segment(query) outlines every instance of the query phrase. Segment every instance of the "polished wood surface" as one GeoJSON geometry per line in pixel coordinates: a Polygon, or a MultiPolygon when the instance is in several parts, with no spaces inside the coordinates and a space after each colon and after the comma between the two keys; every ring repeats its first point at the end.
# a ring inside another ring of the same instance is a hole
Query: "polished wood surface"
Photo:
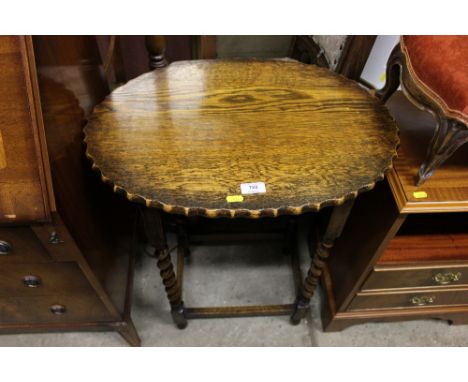
{"type": "Polygon", "coordinates": [[[468,288],[468,263],[464,263],[450,264],[450,260],[448,265],[440,262],[431,264],[425,263],[414,264],[387,266],[381,266],[377,265],[367,279],[361,289],[363,291],[391,289],[422,288],[428,288],[436,286],[447,287],[455,285],[463,285],[468,288]]]}
{"type": "Polygon", "coordinates": [[[399,230],[405,219],[400,214],[393,201],[391,192],[385,181],[377,184],[374,191],[363,194],[357,199],[349,217],[346,227],[333,249],[326,267],[324,271],[331,280],[330,287],[332,291],[331,295],[334,303],[340,311],[344,310],[365,281],[367,276],[373,269],[374,265],[382,254],[387,246],[399,230]]]}
{"type": "Polygon", "coordinates": [[[386,321],[431,318],[445,319],[456,324],[468,324],[467,276],[468,258],[467,236],[468,230],[466,208],[467,196],[465,188],[467,151],[462,148],[420,188],[413,186],[419,166],[425,155],[425,143],[429,141],[433,130],[434,122],[429,115],[414,108],[401,94],[397,93],[388,104],[400,128],[401,147],[393,168],[385,182],[379,183],[373,192],[364,194],[358,199],[349,219],[349,223],[333,252],[323,277],[326,294],[322,311],[322,319],[325,330],[330,331],[340,330],[351,325],[373,321],[386,321]],[[427,197],[417,198],[413,195],[414,191],[426,191],[427,197]],[[420,298],[425,297],[435,297],[432,302],[420,298]]]}
{"type": "Polygon", "coordinates": [[[355,310],[392,308],[424,309],[428,306],[463,305],[468,305],[468,289],[463,288],[459,289],[452,288],[451,290],[435,290],[431,289],[400,292],[392,292],[370,293],[360,292],[353,300],[348,309],[349,311],[355,310]]]}
{"type": "MultiPolygon", "coordinates": [[[[83,139],[83,127],[88,116],[96,104],[103,100],[109,91],[106,81],[101,70],[100,60],[96,43],[92,36],[34,36],[33,40],[34,44],[43,118],[45,126],[48,152],[58,211],[93,272],[104,286],[116,306],[123,312],[126,296],[125,287],[128,269],[128,250],[130,246],[128,242],[115,242],[114,237],[119,236],[131,235],[132,217],[131,206],[127,206],[102,185],[96,174],[92,172],[84,154],[83,139]],[[116,209],[118,204],[120,216],[127,216],[117,224],[111,215],[116,209]]],[[[83,256],[75,256],[75,261],[83,256]]]]}
{"type": "Polygon", "coordinates": [[[461,212],[468,211],[468,146],[462,147],[438,169],[436,173],[421,186],[416,186],[415,181],[418,177],[419,166],[425,158],[427,145],[430,141],[434,131],[435,120],[427,113],[418,111],[407,102],[401,102],[403,95],[398,93],[392,98],[393,114],[398,117],[398,122],[400,129],[401,146],[398,152],[398,157],[394,163],[395,171],[390,171],[388,177],[390,185],[399,209],[403,213],[461,212]],[[421,192],[422,190],[428,195],[424,198],[416,198],[413,192],[421,192]]]}
{"type": "Polygon", "coordinates": [[[0,43],[0,191],[0,222],[15,223],[30,221],[46,221],[50,219],[50,211],[54,209],[53,199],[49,175],[44,165],[48,155],[40,149],[44,142],[44,134],[41,120],[37,117],[36,108],[38,100],[37,87],[31,65],[30,46],[31,42],[29,37],[21,36],[2,36],[0,43]]]}
{"type": "Polygon", "coordinates": [[[126,203],[101,184],[98,176],[91,171],[89,163],[86,159],[82,142],[84,125],[87,117],[96,104],[101,101],[109,91],[102,69],[96,39],[92,36],[34,36],[33,38],[43,117],[58,212],[53,227],[43,225],[34,227],[35,232],[55,261],[74,261],[79,264],[88,281],[116,324],[107,327],[116,330],[131,344],[138,345],[139,339],[133,327],[130,316],[132,257],[134,250],[131,244],[134,212],[130,203],[126,203]],[[55,230],[64,243],[49,245],[48,240],[51,230],[55,230]],[[118,221],[113,214],[118,214],[122,219],[118,221]]]}
{"type": "MultiPolygon", "coordinates": [[[[0,78],[3,74],[8,77],[0,86],[10,86],[9,98],[0,95],[0,106],[7,105],[0,115],[2,142],[0,165],[0,223],[14,223],[0,226],[0,333],[84,330],[116,330],[132,345],[139,345],[140,341],[130,319],[131,273],[132,248],[126,246],[125,241],[115,241],[116,236],[125,237],[125,231],[108,212],[116,209],[112,201],[126,202],[104,187],[84,156],[82,141],[82,130],[86,116],[97,102],[101,100],[108,91],[101,69],[96,43],[92,36],[35,36],[33,41],[30,36],[2,36],[0,40],[0,78]],[[3,202],[10,199],[19,212],[25,205],[29,211],[13,214],[3,220],[3,202]],[[13,198],[1,188],[6,183],[18,189],[13,198]],[[25,193],[36,193],[41,199],[29,197],[21,199],[25,193]],[[108,225],[97,218],[104,215],[114,224],[108,225]],[[104,202],[100,203],[101,190],[105,195],[104,202]],[[22,181],[23,176],[35,182],[22,181]]],[[[119,209],[119,217],[126,212],[124,207],[119,209]]],[[[131,225],[129,218],[121,220],[131,225]]],[[[127,233],[131,237],[132,228],[127,233]]]]}
{"type": "Polygon", "coordinates": [[[33,264],[35,263],[9,265],[8,269],[2,272],[0,276],[0,297],[32,297],[44,295],[69,294],[77,294],[87,291],[93,290],[77,264],[72,262],[58,262],[49,264],[33,264]],[[27,286],[27,277],[31,277],[37,278],[37,285],[27,286]]]}
{"type": "Polygon", "coordinates": [[[360,324],[370,322],[380,322],[393,321],[414,320],[432,318],[440,319],[449,321],[452,325],[459,325],[468,324],[468,305],[450,305],[426,306],[422,308],[415,307],[399,308],[385,308],[373,309],[351,310],[338,310],[340,307],[333,301],[332,281],[328,272],[324,272],[323,284],[325,291],[325,299],[326,303],[322,308],[322,323],[326,332],[340,331],[352,325],[360,324]]]}
{"type": "Polygon", "coordinates": [[[51,262],[52,259],[36,236],[30,227],[0,227],[0,242],[7,243],[9,250],[7,251],[2,251],[2,255],[0,255],[0,266],[3,271],[7,269],[6,264],[15,263],[38,263],[51,262]]]}
{"type": "Polygon", "coordinates": [[[8,326],[12,324],[18,325],[26,323],[32,325],[37,323],[48,324],[52,326],[57,323],[62,323],[67,324],[69,330],[77,322],[100,322],[113,321],[113,317],[107,310],[94,292],[90,291],[81,291],[77,294],[68,294],[27,297],[10,297],[4,298],[0,297],[0,332],[9,329],[8,326]],[[60,305],[64,307],[65,311],[61,314],[54,314],[50,309],[55,305],[60,305]]]}
{"type": "Polygon", "coordinates": [[[409,131],[402,127],[401,132],[401,146],[398,153],[398,158],[394,164],[395,171],[389,173],[388,178],[399,209],[403,213],[459,212],[468,210],[468,149],[463,147],[449,160],[437,170],[436,174],[419,187],[414,184],[419,168],[424,157],[425,146],[420,143],[427,141],[427,133],[432,133],[431,129],[420,128],[418,130],[409,131]],[[426,192],[427,197],[421,198],[416,198],[414,192],[426,192]]]}
{"type": "Polygon", "coordinates": [[[380,258],[378,264],[405,263],[424,261],[468,260],[468,231],[467,233],[453,234],[417,235],[400,235],[394,238],[386,249],[384,253],[380,258]]]}
{"type": "Polygon", "coordinates": [[[324,69],[289,61],[192,61],[172,64],[167,68],[141,76],[118,89],[95,109],[86,128],[87,155],[93,160],[95,168],[101,171],[103,180],[113,184],[116,192],[125,194],[130,200],[178,214],[207,216],[250,217],[272,216],[316,211],[325,206],[339,204],[363,191],[371,189],[391,166],[398,140],[396,126],[384,107],[355,83],[324,69]],[[246,195],[242,203],[227,203],[226,196],[240,194],[240,183],[265,182],[267,193],[246,195]]]}

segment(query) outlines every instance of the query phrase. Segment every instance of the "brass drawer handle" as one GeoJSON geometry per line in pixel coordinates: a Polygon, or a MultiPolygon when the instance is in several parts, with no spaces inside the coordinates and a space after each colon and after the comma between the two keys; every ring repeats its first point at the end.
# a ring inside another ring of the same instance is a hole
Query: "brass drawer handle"
{"type": "Polygon", "coordinates": [[[12,246],[9,242],[1,240],[0,241],[0,255],[9,255],[12,250],[12,246]]]}
{"type": "Polygon", "coordinates": [[[36,288],[41,286],[42,284],[42,282],[40,278],[36,276],[32,275],[28,275],[23,278],[23,284],[28,287],[31,288],[36,288]]]}
{"type": "Polygon", "coordinates": [[[66,307],[60,304],[55,304],[49,307],[50,312],[56,315],[62,315],[66,313],[66,307]]]}
{"type": "Polygon", "coordinates": [[[419,306],[423,306],[434,303],[436,297],[434,296],[415,296],[411,298],[410,301],[413,305],[419,306]]]}
{"type": "Polygon", "coordinates": [[[455,273],[451,272],[441,273],[443,272],[435,274],[432,279],[438,284],[440,285],[444,285],[459,281],[462,275],[460,271],[455,273]]]}

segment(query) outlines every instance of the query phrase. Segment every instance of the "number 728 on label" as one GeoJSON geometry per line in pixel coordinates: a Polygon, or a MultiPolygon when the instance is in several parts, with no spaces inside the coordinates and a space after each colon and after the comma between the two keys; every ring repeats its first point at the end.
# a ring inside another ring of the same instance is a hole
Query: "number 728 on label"
{"type": "Polygon", "coordinates": [[[257,182],[253,183],[244,183],[240,185],[241,189],[241,194],[251,194],[262,193],[266,193],[266,187],[264,182],[257,182]]]}

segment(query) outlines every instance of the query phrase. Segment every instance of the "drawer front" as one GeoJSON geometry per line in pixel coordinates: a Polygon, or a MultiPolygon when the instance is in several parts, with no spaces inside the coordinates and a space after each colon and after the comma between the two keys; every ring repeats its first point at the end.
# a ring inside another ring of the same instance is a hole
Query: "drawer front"
{"type": "Polygon", "coordinates": [[[44,177],[45,172],[40,158],[41,152],[38,141],[39,134],[36,119],[36,109],[31,95],[33,90],[27,70],[28,65],[25,53],[25,37],[19,36],[0,36],[0,180],[0,222],[41,221],[48,219],[49,213],[48,200],[44,177]]]}
{"type": "Polygon", "coordinates": [[[90,293],[94,291],[76,263],[72,263],[60,262],[62,263],[28,264],[9,264],[0,269],[0,297],[26,297],[47,296],[61,294],[71,294],[90,293]]]}
{"type": "Polygon", "coordinates": [[[6,263],[42,263],[52,261],[32,230],[28,227],[0,227],[0,271],[1,273],[6,263]]]}
{"type": "Polygon", "coordinates": [[[420,290],[417,292],[413,292],[382,294],[373,294],[359,293],[352,301],[348,310],[386,309],[387,308],[409,308],[420,309],[426,307],[440,306],[457,305],[468,305],[468,290],[451,290],[449,291],[429,290],[422,292],[420,290]]]}
{"type": "Polygon", "coordinates": [[[2,324],[49,323],[63,323],[84,322],[107,321],[115,321],[95,293],[82,293],[76,295],[72,294],[68,295],[38,296],[33,298],[27,297],[10,297],[8,298],[0,297],[0,327],[2,324]]]}
{"type": "Polygon", "coordinates": [[[382,268],[378,269],[374,269],[361,288],[363,291],[383,289],[422,287],[433,287],[451,285],[468,285],[468,267],[455,266],[451,267],[403,270],[382,268]]]}

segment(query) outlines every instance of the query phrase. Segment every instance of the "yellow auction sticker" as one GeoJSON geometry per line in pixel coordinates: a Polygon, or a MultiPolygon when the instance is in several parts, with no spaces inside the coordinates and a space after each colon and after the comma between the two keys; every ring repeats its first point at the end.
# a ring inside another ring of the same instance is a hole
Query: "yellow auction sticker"
{"type": "Polygon", "coordinates": [[[417,192],[413,192],[413,197],[417,199],[421,199],[429,197],[428,196],[428,194],[424,191],[415,191],[417,192]]]}
{"type": "Polygon", "coordinates": [[[226,198],[227,202],[232,203],[238,202],[242,202],[244,199],[242,195],[228,195],[226,198]]]}

